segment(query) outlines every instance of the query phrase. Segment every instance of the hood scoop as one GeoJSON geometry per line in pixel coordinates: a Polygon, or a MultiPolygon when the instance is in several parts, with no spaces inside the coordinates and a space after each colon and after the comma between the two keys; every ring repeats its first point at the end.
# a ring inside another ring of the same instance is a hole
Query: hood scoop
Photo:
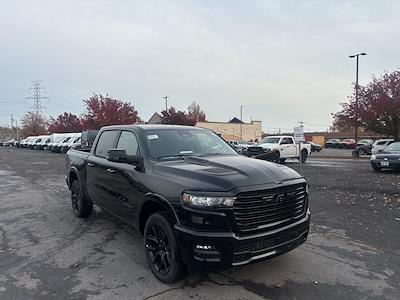
{"type": "Polygon", "coordinates": [[[212,170],[211,173],[214,173],[219,172],[220,175],[222,172],[221,170],[224,170],[226,175],[227,174],[239,173],[246,176],[246,173],[237,168],[233,167],[223,164],[217,163],[211,160],[205,158],[193,156],[186,156],[184,159],[186,162],[201,165],[208,166],[214,168],[207,168],[206,171],[210,169],[217,169],[220,171],[213,172],[212,170]]]}

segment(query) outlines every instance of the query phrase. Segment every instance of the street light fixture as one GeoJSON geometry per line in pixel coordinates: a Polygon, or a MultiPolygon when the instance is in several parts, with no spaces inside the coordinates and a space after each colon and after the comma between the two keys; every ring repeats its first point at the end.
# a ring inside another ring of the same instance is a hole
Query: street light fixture
{"type": "Polygon", "coordinates": [[[356,79],[355,90],[356,88],[355,95],[356,100],[355,119],[355,143],[357,146],[358,136],[358,120],[359,116],[358,109],[359,111],[358,98],[358,91],[359,87],[358,83],[359,65],[359,56],[363,56],[368,55],[364,52],[356,54],[353,55],[350,55],[349,58],[356,58],[356,79]]]}

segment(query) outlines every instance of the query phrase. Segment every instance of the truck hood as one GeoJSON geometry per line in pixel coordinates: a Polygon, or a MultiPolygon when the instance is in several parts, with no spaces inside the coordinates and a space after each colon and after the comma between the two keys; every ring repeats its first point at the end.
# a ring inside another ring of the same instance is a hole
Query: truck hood
{"type": "Polygon", "coordinates": [[[266,148],[275,148],[279,146],[279,144],[273,143],[264,143],[256,145],[259,147],[266,148]]]}
{"type": "Polygon", "coordinates": [[[236,187],[267,184],[278,184],[284,181],[302,178],[296,171],[286,166],[242,156],[233,155],[226,156],[218,155],[220,156],[198,157],[185,157],[184,159],[177,161],[156,162],[153,166],[153,172],[167,178],[183,186],[188,189],[210,191],[229,191],[236,187]]]}

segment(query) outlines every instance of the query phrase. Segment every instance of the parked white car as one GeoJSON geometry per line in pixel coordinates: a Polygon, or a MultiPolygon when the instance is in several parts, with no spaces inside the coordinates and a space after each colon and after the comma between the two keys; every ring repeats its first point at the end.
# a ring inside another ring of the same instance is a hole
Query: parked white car
{"type": "Polygon", "coordinates": [[[394,142],[394,139],[381,139],[377,140],[373,143],[371,151],[371,154],[375,154],[379,152],[381,150],[383,150],[392,143],[394,142]]]}
{"type": "Polygon", "coordinates": [[[250,146],[252,146],[252,145],[243,140],[231,140],[227,141],[227,142],[240,153],[245,149],[246,149],[250,146]]]}
{"type": "MultiPolygon", "coordinates": [[[[289,158],[300,158],[299,151],[299,147],[292,136],[270,136],[265,138],[256,146],[261,147],[265,150],[269,150],[271,152],[275,152],[278,157],[274,160],[278,160],[282,162],[289,158]]],[[[301,145],[301,156],[302,162],[306,162],[307,158],[311,153],[311,145],[303,143],[301,145]]]]}

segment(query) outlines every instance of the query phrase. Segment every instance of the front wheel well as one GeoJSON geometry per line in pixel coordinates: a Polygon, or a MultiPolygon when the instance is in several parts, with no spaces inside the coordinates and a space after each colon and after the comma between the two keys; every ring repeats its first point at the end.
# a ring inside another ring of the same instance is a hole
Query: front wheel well
{"type": "Polygon", "coordinates": [[[163,211],[168,213],[170,215],[171,219],[176,220],[173,213],[169,207],[167,205],[163,204],[158,200],[147,200],[143,205],[140,211],[139,220],[139,230],[141,234],[143,234],[146,223],[148,219],[152,214],[163,211]]]}

